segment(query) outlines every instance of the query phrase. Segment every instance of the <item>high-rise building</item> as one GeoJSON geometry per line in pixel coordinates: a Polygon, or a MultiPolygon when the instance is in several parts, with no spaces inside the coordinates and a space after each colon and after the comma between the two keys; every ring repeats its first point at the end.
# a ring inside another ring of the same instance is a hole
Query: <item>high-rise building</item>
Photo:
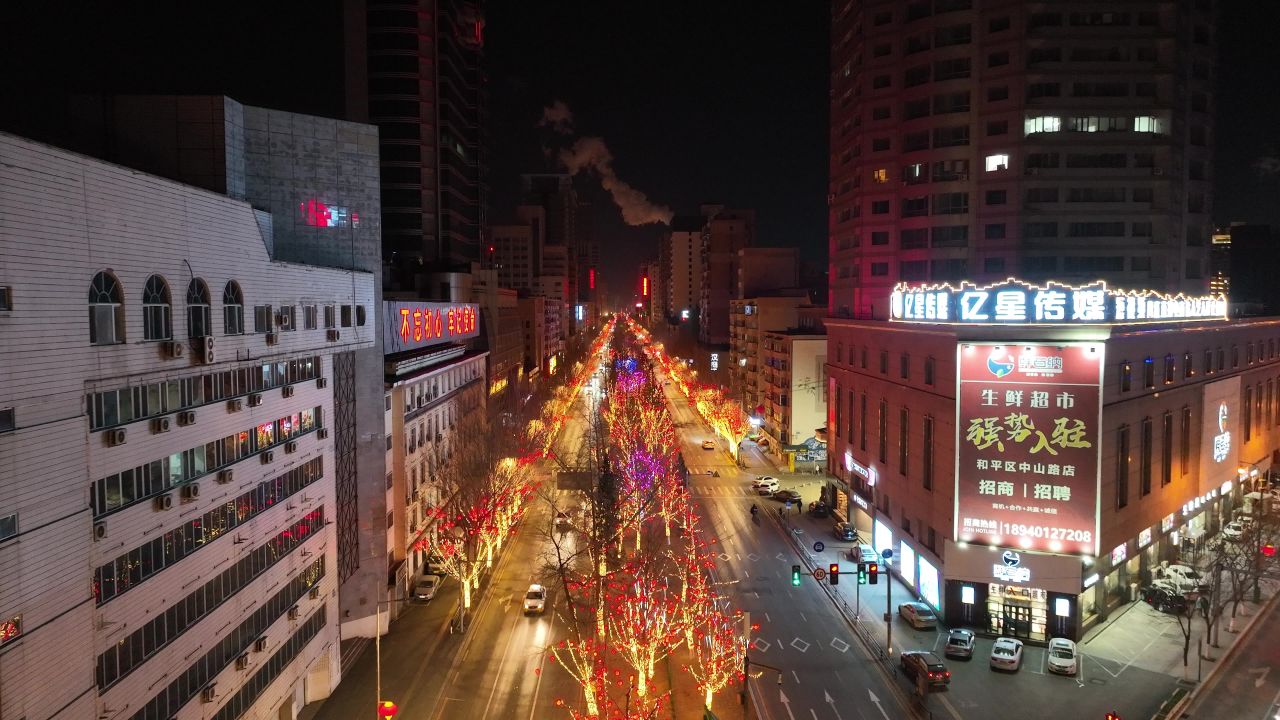
{"type": "MultiPolygon", "coordinates": [[[[387,280],[394,288],[412,288],[422,267],[453,272],[479,260],[487,226],[486,205],[488,191],[486,121],[487,95],[482,67],[485,23],[481,1],[472,0],[419,0],[399,3],[386,0],[354,0],[349,35],[364,22],[367,57],[348,51],[349,59],[367,64],[367,83],[350,82],[353,112],[360,112],[362,90],[367,96],[367,120],[380,128],[384,260],[393,268],[387,280]],[[361,18],[358,5],[366,6],[361,18]]],[[[349,45],[357,49],[359,38],[348,38],[349,45]]]]}
{"type": "Polygon", "coordinates": [[[738,249],[735,265],[737,274],[734,279],[733,298],[738,299],[751,298],[764,293],[784,288],[798,288],[798,262],[799,250],[794,248],[755,247],[738,249]]]}
{"type": "Polygon", "coordinates": [[[669,317],[679,322],[684,322],[697,319],[700,300],[699,286],[701,281],[703,256],[701,250],[704,218],[697,216],[676,216],[662,242],[668,249],[667,255],[669,259],[666,265],[668,281],[666,285],[666,311],[669,317]]]}
{"type": "Polygon", "coordinates": [[[729,301],[734,294],[738,278],[737,271],[738,251],[753,244],[755,225],[754,210],[735,210],[718,208],[707,219],[703,229],[701,253],[702,259],[699,307],[699,341],[705,345],[726,345],[729,339],[729,301]]]}
{"type": "MultiPolygon", "coordinates": [[[[232,142],[217,153],[242,171],[220,175],[233,189],[217,193],[0,133],[0,211],[8,220],[0,233],[6,374],[0,384],[0,565],[21,582],[5,584],[1,712],[18,717],[117,717],[146,720],[196,715],[293,717],[300,699],[325,698],[340,678],[340,585],[346,564],[359,563],[342,523],[371,522],[358,514],[354,473],[360,356],[378,353],[377,272],[288,261],[301,241],[317,245],[316,257],[335,259],[365,235],[350,212],[341,223],[309,202],[264,204],[243,197],[246,168],[265,169],[232,142]],[[91,224],[67,224],[74,217],[95,217],[91,224]]],[[[323,135],[375,138],[373,127],[246,108],[206,98],[191,106],[192,118],[215,108],[218,122],[201,124],[217,138],[244,140],[258,120],[288,120],[316,155],[329,157],[323,135]],[[224,136],[223,110],[246,121],[224,136]]],[[[362,192],[342,193],[329,178],[298,172],[296,184],[278,184],[281,194],[306,185],[333,201],[330,210],[358,205],[362,192]]],[[[345,157],[352,179],[376,169],[376,154],[345,157]]],[[[376,203],[358,222],[377,226],[376,203]]],[[[194,138],[173,123],[169,137],[194,138]]],[[[156,136],[156,157],[171,149],[156,136]]]]}
{"type": "Polygon", "coordinates": [[[899,3],[888,0],[857,0],[833,4],[829,193],[830,309],[832,315],[885,318],[889,291],[897,282],[994,281],[1013,275],[1038,280],[1086,281],[1101,278],[1119,287],[1198,292],[1207,286],[1213,125],[1214,29],[1209,3],[1168,0],[1111,3],[1094,8],[980,0],[899,3]]]}

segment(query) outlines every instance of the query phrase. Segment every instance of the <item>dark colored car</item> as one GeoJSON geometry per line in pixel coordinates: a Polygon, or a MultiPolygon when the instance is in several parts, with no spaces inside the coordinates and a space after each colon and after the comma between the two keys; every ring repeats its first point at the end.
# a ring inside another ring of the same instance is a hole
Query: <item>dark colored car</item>
{"type": "Polygon", "coordinates": [[[1142,600],[1160,612],[1179,614],[1184,613],[1186,609],[1186,601],[1185,596],[1172,592],[1165,588],[1150,586],[1145,586],[1139,590],[1142,600]]]}
{"type": "Polygon", "coordinates": [[[907,651],[900,654],[901,667],[905,675],[913,680],[920,675],[926,677],[929,685],[946,687],[950,682],[950,674],[941,658],[932,652],[926,651],[907,651]]]}
{"type": "Polygon", "coordinates": [[[808,508],[810,515],[816,518],[825,518],[830,516],[830,507],[823,501],[815,501],[810,503],[808,508]]]}
{"type": "Polygon", "coordinates": [[[847,522],[837,522],[834,526],[833,531],[836,538],[840,540],[849,541],[858,541],[858,535],[854,526],[847,522]]]}
{"type": "Polygon", "coordinates": [[[801,501],[801,496],[799,492],[791,489],[783,489],[775,492],[772,497],[776,500],[783,502],[790,502],[797,503],[801,501]]]}

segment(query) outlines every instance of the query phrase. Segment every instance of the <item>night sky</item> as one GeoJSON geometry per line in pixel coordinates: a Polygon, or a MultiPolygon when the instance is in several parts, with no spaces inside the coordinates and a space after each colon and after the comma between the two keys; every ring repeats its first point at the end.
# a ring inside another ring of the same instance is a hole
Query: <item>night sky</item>
{"type": "MultiPolygon", "coordinates": [[[[677,213],[694,213],[703,201],[757,209],[759,244],[798,246],[807,260],[824,260],[826,236],[828,5],[811,1],[765,5],[720,0],[631,2],[493,0],[487,4],[487,47],[491,95],[491,218],[498,223],[510,218],[520,172],[559,170],[554,151],[577,137],[599,137],[612,153],[617,177],[677,213]],[[573,111],[576,136],[557,135],[537,127],[543,108],[558,99],[573,111]]],[[[68,14],[65,3],[14,0],[0,4],[0,25],[9,30],[0,46],[0,102],[31,102],[31,91],[44,87],[130,91],[224,92],[248,103],[325,115],[340,115],[342,74],[338,0],[206,4],[121,2],[88,4],[68,14]]],[[[1271,77],[1280,65],[1280,45],[1268,36],[1280,23],[1280,4],[1222,0],[1220,5],[1215,221],[1280,222],[1280,96],[1271,77]]],[[[594,223],[606,260],[606,276],[617,294],[629,293],[637,262],[655,255],[659,226],[627,227],[595,178],[579,175],[576,187],[595,202],[594,223]]]]}

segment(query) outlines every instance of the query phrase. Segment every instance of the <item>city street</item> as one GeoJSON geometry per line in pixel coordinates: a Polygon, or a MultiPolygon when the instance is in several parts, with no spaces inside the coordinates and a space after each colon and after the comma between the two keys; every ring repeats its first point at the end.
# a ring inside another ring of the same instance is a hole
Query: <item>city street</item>
{"type": "Polygon", "coordinates": [[[1254,624],[1252,632],[1242,637],[1241,644],[1211,682],[1203,687],[1193,703],[1186,710],[1184,718],[1230,718],[1244,720],[1272,720],[1280,714],[1280,625],[1276,622],[1280,613],[1280,603],[1271,602],[1254,624]]]}

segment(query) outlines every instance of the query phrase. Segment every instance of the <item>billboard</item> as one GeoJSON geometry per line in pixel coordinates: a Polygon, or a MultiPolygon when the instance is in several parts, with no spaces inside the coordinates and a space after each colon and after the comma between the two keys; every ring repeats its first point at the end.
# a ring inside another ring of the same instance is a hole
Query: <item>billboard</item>
{"type": "Polygon", "coordinates": [[[391,354],[445,343],[456,342],[477,336],[479,315],[478,304],[460,303],[397,301],[384,301],[384,353],[391,354]]]}
{"type": "MultiPolygon", "coordinates": [[[[1206,384],[1203,393],[1203,405],[1199,494],[1204,495],[1218,490],[1225,482],[1238,480],[1239,475],[1238,449],[1244,438],[1239,431],[1241,418],[1240,400],[1242,391],[1240,376],[1206,384]]],[[[1253,418],[1253,424],[1257,425],[1260,418],[1253,418]]]]}
{"type": "Polygon", "coordinates": [[[963,343],[958,346],[957,437],[955,535],[960,541],[1052,552],[1096,555],[1098,542],[1101,386],[1104,350],[1102,343],[1026,344],[963,343]]]}

